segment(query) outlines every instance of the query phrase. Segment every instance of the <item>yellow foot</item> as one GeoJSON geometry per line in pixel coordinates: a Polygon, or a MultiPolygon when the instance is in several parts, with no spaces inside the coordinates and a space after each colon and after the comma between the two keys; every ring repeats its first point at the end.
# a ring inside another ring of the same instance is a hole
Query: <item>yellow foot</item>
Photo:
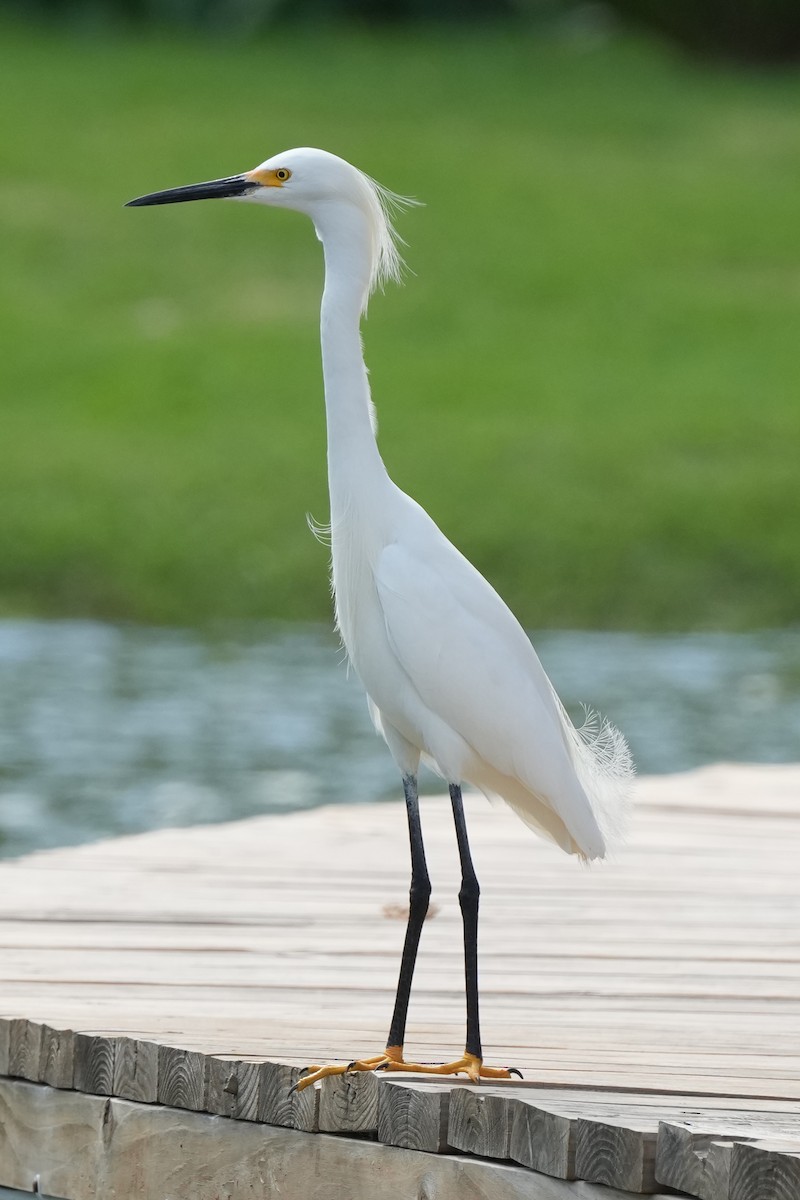
{"type": "Polygon", "coordinates": [[[324,1066],[313,1065],[306,1068],[304,1073],[289,1092],[299,1091],[329,1076],[355,1072],[369,1072],[386,1068],[391,1064],[401,1064],[394,1069],[402,1069],[402,1047],[393,1047],[386,1048],[382,1054],[368,1058],[353,1061],[348,1064],[332,1064],[324,1066]]]}
{"type": "Polygon", "coordinates": [[[453,1062],[440,1065],[418,1064],[402,1062],[391,1060],[378,1069],[437,1075],[456,1075],[464,1072],[474,1083],[479,1083],[481,1078],[494,1079],[507,1079],[515,1075],[522,1080],[522,1073],[517,1068],[497,1068],[484,1066],[481,1058],[465,1052],[462,1058],[453,1062]]]}
{"type": "Polygon", "coordinates": [[[479,1057],[466,1053],[457,1061],[440,1065],[409,1063],[403,1059],[403,1047],[388,1047],[384,1053],[373,1057],[354,1061],[346,1065],[342,1064],[307,1067],[306,1072],[290,1090],[299,1091],[329,1076],[355,1072],[382,1071],[415,1073],[437,1075],[456,1075],[464,1072],[473,1082],[478,1083],[481,1078],[496,1079],[506,1079],[515,1075],[522,1079],[522,1073],[515,1068],[494,1068],[485,1066],[479,1057]]]}

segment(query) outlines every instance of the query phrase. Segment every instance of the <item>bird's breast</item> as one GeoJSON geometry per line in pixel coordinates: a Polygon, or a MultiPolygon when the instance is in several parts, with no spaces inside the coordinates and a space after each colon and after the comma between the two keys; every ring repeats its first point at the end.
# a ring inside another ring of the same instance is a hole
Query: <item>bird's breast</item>
{"type": "Polygon", "coordinates": [[[341,539],[333,542],[332,574],[336,622],[350,660],[367,688],[366,675],[372,674],[371,667],[383,661],[390,650],[369,554],[366,548],[353,544],[351,539],[341,539]]]}
{"type": "Polygon", "coordinates": [[[420,727],[419,700],[392,647],[372,568],[372,559],[368,548],[345,545],[334,543],[332,570],[337,625],[350,662],[371,700],[388,720],[415,744],[420,741],[420,727]]]}

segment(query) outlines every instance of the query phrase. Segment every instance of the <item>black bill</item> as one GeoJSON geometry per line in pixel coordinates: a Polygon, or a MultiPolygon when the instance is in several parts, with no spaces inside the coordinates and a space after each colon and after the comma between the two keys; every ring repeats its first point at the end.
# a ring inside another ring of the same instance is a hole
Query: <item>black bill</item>
{"type": "Polygon", "coordinates": [[[128,201],[126,207],[133,207],[177,203],[198,200],[221,198],[242,197],[250,194],[258,189],[260,185],[254,180],[245,175],[238,175],[233,177],[151,193],[128,201]]]}

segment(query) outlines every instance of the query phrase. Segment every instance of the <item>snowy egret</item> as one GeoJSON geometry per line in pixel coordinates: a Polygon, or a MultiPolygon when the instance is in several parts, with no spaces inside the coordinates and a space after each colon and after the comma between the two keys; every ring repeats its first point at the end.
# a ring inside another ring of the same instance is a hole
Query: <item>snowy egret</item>
{"type": "Polygon", "coordinates": [[[299,1087],[342,1071],[383,1069],[444,1074],[463,1072],[473,1079],[509,1076],[509,1069],[484,1066],[479,1025],[477,946],[479,887],[470,853],[461,792],[463,782],[506,801],[527,825],[585,861],[602,858],[620,832],[632,773],[631,756],[620,732],[595,718],[577,730],[566,714],[526,634],[496,591],[441,532],[429,515],[390,480],[376,445],[374,413],[360,336],[360,321],[374,288],[400,275],[401,262],[391,215],[406,203],[340,158],[322,150],[303,148],[273,156],[252,171],[210,182],[152,193],[128,202],[134,207],[225,197],[300,211],[311,218],[324,251],[325,279],[321,310],[321,344],[327,426],[331,548],[336,620],[347,654],[367,693],[370,715],[402,774],[411,846],[410,906],[393,1016],[384,1053],[348,1064],[309,1068],[299,1087]],[[437,1067],[404,1060],[406,1017],[418,946],[431,890],[422,837],[417,787],[420,760],[434,769],[449,785],[462,877],[459,899],[463,919],[466,1004],[466,1043],[463,1058],[437,1067]]]}

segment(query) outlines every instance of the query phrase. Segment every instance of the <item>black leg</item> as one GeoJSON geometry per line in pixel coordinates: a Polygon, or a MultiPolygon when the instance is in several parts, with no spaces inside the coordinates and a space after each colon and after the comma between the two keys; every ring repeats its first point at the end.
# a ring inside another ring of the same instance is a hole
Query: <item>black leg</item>
{"type": "Polygon", "coordinates": [[[404,1043],[407,1014],[414,969],[422,928],[428,909],[431,887],[426,862],[422,837],[416,776],[404,776],[403,783],[409,826],[412,871],[409,898],[409,915],[402,957],[394,1010],[386,1048],[402,1047],[404,1043]]]}
{"type": "Polygon", "coordinates": [[[479,1012],[477,945],[478,917],[480,889],[473,865],[469,845],[461,789],[457,784],[449,786],[461,866],[462,878],[459,901],[462,913],[464,937],[466,1003],[466,1053],[482,1059],[479,1012]]]}

